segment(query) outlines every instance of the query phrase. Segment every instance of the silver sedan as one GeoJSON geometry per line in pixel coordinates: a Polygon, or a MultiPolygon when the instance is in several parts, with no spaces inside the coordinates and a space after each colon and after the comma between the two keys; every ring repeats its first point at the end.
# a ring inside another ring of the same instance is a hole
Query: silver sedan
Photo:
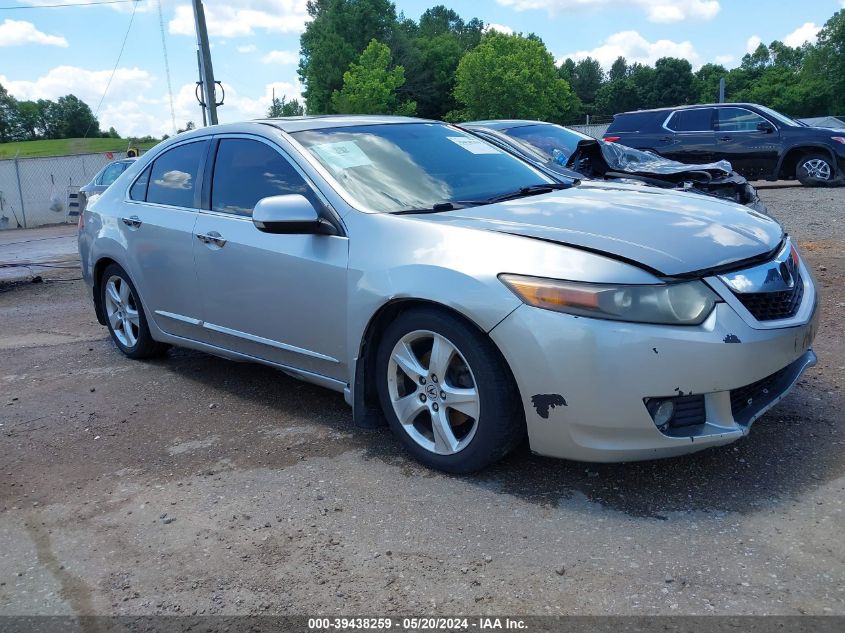
{"type": "Polygon", "coordinates": [[[151,357],[176,344],[237,360],[265,363],[292,375],[343,393],[359,426],[389,425],[411,454],[430,466],[452,472],[475,471],[504,456],[527,436],[533,452],[586,461],[623,461],[683,454],[731,442],[748,434],[751,423],[783,397],[815,359],[811,346],[818,322],[816,284],[794,244],[774,219],[732,203],[690,194],[601,182],[554,182],[529,164],[447,124],[407,118],[330,116],[267,120],[205,128],[168,139],[137,161],[81,215],[79,237],[82,266],[100,323],[107,325],[117,347],[130,358],[151,357]]]}

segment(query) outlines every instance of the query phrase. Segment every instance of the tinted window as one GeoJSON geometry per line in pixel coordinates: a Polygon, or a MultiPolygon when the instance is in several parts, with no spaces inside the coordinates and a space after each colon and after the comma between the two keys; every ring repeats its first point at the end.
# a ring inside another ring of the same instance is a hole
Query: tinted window
{"type": "Polygon", "coordinates": [[[103,186],[110,186],[125,170],[129,164],[120,162],[121,163],[114,163],[107,166],[104,170],[99,180],[99,184],[103,186]]]}
{"type": "Polygon", "coordinates": [[[720,131],[756,131],[758,123],[767,122],[763,117],[743,108],[720,108],[718,111],[718,123],[720,131]]]}
{"type": "Polygon", "coordinates": [[[555,150],[561,153],[564,158],[568,158],[576,148],[579,141],[590,138],[553,124],[538,124],[511,128],[506,130],[506,134],[520,139],[545,153],[550,157],[556,157],[555,150]]]}
{"type": "Polygon", "coordinates": [[[201,161],[204,157],[207,140],[179,146],[167,151],[156,159],[153,165],[146,198],[147,202],[191,208],[195,206],[194,196],[197,185],[197,177],[201,161]]]}
{"type": "Polygon", "coordinates": [[[131,187],[129,194],[130,199],[140,201],[145,201],[147,190],[151,168],[151,166],[148,166],[131,187]]]}
{"type": "Polygon", "coordinates": [[[273,148],[259,141],[244,139],[223,139],[220,143],[215,162],[211,199],[212,210],[247,216],[251,216],[255,204],[263,198],[276,195],[297,194],[312,196],[310,188],[288,160],[273,148]]]}
{"type": "Polygon", "coordinates": [[[444,124],[426,123],[398,123],[319,129],[297,132],[292,135],[334,176],[339,185],[365,209],[381,212],[431,208],[435,205],[448,202],[459,204],[485,200],[493,196],[533,185],[551,183],[552,180],[530,167],[523,161],[481,139],[444,124]]]}
{"type": "Polygon", "coordinates": [[[713,129],[712,120],[713,109],[692,109],[690,110],[682,110],[676,111],[667,124],[668,128],[678,132],[710,131],[713,129]]]}

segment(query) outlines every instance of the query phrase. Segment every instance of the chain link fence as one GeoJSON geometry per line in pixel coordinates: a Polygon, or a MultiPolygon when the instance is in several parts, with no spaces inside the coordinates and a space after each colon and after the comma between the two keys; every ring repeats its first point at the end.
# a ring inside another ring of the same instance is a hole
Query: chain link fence
{"type": "Polygon", "coordinates": [[[28,228],[77,220],[75,216],[69,217],[68,213],[73,209],[72,205],[79,188],[89,182],[103,166],[112,161],[125,157],[125,152],[111,152],[57,157],[27,158],[0,160],[0,229],[28,228]]]}

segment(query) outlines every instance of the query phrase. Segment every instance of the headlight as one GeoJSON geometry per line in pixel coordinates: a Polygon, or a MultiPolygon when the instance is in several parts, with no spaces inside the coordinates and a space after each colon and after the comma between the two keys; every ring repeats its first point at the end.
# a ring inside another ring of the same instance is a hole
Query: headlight
{"type": "Polygon", "coordinates": [[[614,285],[581,283],[509,274],[501,274],[499,279],[524,302],[535,307],[582,316],[633,322],[678,325],[696,325],[702,323],[712,311],[718,297],[701,281],[654,285],[614,285]]]}

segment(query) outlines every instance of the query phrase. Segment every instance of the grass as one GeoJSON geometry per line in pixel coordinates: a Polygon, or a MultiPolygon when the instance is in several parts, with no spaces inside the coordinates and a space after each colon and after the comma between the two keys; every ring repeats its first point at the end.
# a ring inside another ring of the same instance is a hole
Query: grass
{"type": "MultiPolygon", "coordinates": [[[[118,152],[125,152],[129,146],[129,141],[125,139],[101,138],[75,138],[71,139],[41,140],[0,143],[0,159],[11,159],[17,156],[21,158],[60,156],[89,153],[118,152]]],[[[137,144],[132,143],[132,147],[139,147],[142,151],[151,148],[155,143],[137,144]]]]}

